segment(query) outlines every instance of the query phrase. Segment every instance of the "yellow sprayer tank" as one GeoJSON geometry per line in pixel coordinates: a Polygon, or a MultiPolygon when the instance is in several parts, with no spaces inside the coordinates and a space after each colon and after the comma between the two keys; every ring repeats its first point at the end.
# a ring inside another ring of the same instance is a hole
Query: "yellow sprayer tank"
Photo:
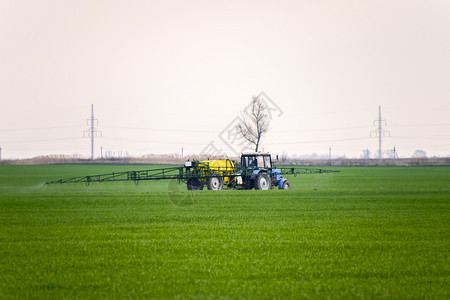
{"type": "MultiPolygon", "coordinates": [[[[207,172],[211,174],[206,174],[204,175],[220,174],[221,176],[225,176],[225,175],[234,173],[235,169],[235,167],[234,162],[228,159],[222,159],[218,160],[212,160],[202,161],[200,162],[200,166],[204,166],[204,167],[208,166],[210,171],[205,170],[205,174],[207,172]]],[[[224,184],[228,184],[232,178],[228,177],[223,177],[224,183],[224,184]]]]}

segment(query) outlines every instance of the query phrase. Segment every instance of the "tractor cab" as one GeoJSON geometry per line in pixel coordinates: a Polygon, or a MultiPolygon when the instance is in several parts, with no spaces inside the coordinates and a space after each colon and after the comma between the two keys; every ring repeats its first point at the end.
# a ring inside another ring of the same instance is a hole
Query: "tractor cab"
{"type": "Polygon", "coordinates": [[[273,168],[272,167],[272,158],[270,154],[266,153],[243,153],[241,157],[241,166],[244,168],[269,169],[273,168]]]}

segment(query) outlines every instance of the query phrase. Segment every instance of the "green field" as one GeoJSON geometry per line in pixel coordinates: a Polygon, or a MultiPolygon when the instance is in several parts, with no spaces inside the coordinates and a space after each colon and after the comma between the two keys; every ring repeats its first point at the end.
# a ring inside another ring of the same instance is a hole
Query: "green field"
{"type": "Polygon", "coordinates": [[[105,173],[122,170],[143,169],[150,166],[54,165],[50,166],[0,166],[0,299],[146,298],[195,299],[237,298],[266,299],[271,298],[392,299],[415,298],[448,299],[450,282],[450,167],[342,167],[340,173],[301,175],[289,178],[293,190],[249,191],[185,191],[185,185],[178,186],[174,181],[143,182],[137,186],[131,182],[117,183],[75,184],[43,186],[41,182],[67,177],[105,173]]]}

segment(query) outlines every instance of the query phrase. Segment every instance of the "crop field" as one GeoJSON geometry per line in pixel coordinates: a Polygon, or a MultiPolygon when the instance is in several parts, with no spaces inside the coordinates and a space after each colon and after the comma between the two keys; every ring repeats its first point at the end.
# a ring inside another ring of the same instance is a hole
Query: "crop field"
{"type": "Polygon", "coordinates": [[[172,181],[103,183],[41,185],[45,181],[83,175],[93,175],[117,171],[147,169],[151,166],[83,165],[16,166],[2,165],[0,169],[0,299],[142,298],[197,299],[237,298],[258,299],[280,298],[285,299],[319,298],[340,299],[400,299],[409,298],[449,299],[450,295],[450,167],[340,167],[341,173],[289,176],[292,190],[248,191],[227,190],[221,191],[186,191],[186,186],[172,181]]]}

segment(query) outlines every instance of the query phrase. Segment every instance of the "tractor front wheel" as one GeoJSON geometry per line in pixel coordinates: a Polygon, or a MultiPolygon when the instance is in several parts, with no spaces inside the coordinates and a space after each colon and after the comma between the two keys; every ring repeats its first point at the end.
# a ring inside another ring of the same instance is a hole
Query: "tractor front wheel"
{"type": "Polygon", "coordinates": [[[271,187],[271,181],[269,175],[265,174],[259,174],[256,179],[255,184],[255,189],[260,190],[269,190],[271,187]]]}
{"type": "Polygon", "coordinates": [[[288,190],[290,189],[290,183],[286,180],[282,183],[281,188],[281,189],[288,190]]]}
{"type": "Polygon", "coordinates": [[[196,179],[189,179],[187,182],[187,189],[190,190],[202,190],[203,188],[203,184],[196,179]]]}
{"type": "Polygon", "coordinates": [[[207,186],[208,190],[222,190],[223,186],[223,178],[218,174],[214,174],[214,176],[208,178],[207,181],[207,186]]]}

